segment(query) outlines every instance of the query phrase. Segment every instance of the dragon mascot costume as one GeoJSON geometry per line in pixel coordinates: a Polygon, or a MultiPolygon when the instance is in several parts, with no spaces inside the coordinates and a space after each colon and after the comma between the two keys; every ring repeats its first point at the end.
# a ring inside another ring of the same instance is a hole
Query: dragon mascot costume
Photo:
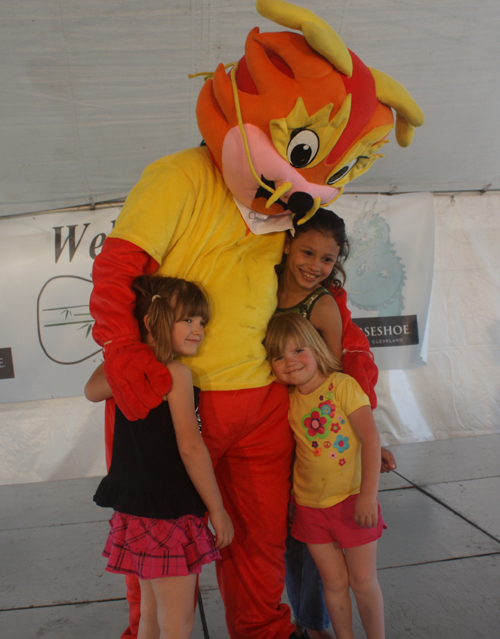
{"type": "MultiPolygon", "coordinates": [[[[231,639],[287,639],[294,630],[287,605],[280,604],[284,582],[284,550],[293,438],[287,422],[288,391],[273,381],[262,343],[268,322],[276,307],[277,281],[274,267],[281,261],[285,233],[293,216],[306,220],[339,197],[345,184],[370,169],[394,124],[397,143],[408,147],[415,128],[423,123],[423,114],[406,89],[384,73],[368,67],[346,47],[332,28],[314,13],[281,0],[257,0],[257,9],[261,15],[290,30],[264,34],[254,27],[246,39],[244,56],[236,63],[218,66],[215,72],[207,75],[197,103],[197,122],[206,145],[162,158],[148,166],[129,196],[94,266],[91,311],[95,319],[94,338],[104,349],[104,370],[120,409],[131,419],[143,418],[170,389],[169,373],[142,342],[134,315],[134,298],[130,283],[139,274],[155,272],[201,282],[209,295],[213,315],[197,357],[185,360],[201,390],[200,409],[204,439],[210,451],[225,504],[235,526],[235,538],[216,567],[231,639]]],[[[375,406],[374,384],[378,375],[364,334],[351,322],[343,289],[334,292],[343,318],[344,371],[357,378],[375,406]]],[[[139,615],[137,583],[127,577],[130,625],[124,636],[136,635],[139,615]]],[[[107,458],[109,462],[113,430],[113,400],[109,400],[106,413],[107,458]]]]}

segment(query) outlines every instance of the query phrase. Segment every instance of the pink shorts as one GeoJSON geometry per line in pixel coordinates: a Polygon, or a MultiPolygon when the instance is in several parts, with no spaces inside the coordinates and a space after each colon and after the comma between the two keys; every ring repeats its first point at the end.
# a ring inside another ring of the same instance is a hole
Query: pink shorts
{"type": "Polygon", "coordinates": [[[164,520],[133,516],[115,511],[110,521],[110,532],[102,555],[108,559],[106,571],[128,575],[135,575],[141,579],[153,579],[171,576],[184,576],[201,572],[202,565],[220,558],[220,553],[215,547],[215,540],[213,534],[203,520],[196,516],[188,515],[175,519],[164,520]]]}
{"type": "Polygon", "coordinates": [[[336,542],[339,548],[351,548],[367,544],[380,538],[383,530],[387,527],[382,517],[380,505],[378,503],[378,519],[377,526],[370,528],[361,528],[354,520],[354,512],[355,502],[358,494],[350,496],[341,502],[329,508],[312,508],[296,504],[295,517],[292,527],[291,533],[294,538],[305,543],[316,544],[322,544],[336,542]]]}

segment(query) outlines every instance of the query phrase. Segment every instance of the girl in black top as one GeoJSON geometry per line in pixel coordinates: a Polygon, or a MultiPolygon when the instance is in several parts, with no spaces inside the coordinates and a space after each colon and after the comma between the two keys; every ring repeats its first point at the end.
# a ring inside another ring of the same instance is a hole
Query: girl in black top
{"type": "MultiPolygon", "coordinates": [[[[194,599],[197,575],[202,565],[220,557],[218,549],[227,546],[233,539],[233,526],[223,506],[208,451],[202,439],[196,409],[198,389],[193,389],[191,370],[173,358],[177,355],[194,356],[204,336],[204,328],[210,316],[207,298],[196,284],[179,279],[154,276],[141,276],[132,283],[136,294],[136,313],[144,342],[154,350],[158,360],[167,366],[172,378],[172,388],[157,408],[151,410],[145,419],[130,421],[116,408],[112,459],[108,474],[101,482],[94,497],[96,504],[116,510],[110,521],[111,530],[103,554],[108,560],[107,571],[139,577],[141,589],[141,616],[138,638],[155,639],[168,633],[181,639],[190,638],[194,622],[194,599]],[[202,518],[207,510],[215,532],[215,539],[202,518]]],[[[101,401],[113,396],[101,365],[94,373],[85,387],[85,396],[92,401],[101,401]]]]}

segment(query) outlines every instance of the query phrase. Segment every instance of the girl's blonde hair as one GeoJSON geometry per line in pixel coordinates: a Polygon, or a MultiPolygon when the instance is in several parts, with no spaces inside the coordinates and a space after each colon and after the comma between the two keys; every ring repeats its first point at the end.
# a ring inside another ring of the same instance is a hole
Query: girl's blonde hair
{"type": "Polygon", "coordinates": [[[314,355],[320,371],[323,375],[328,376],[334,372],[342,370],[342,363],[330,351],[322,338],[311,322],[298,313],[282,313],[272,317],[268,325],[264,343],[269,361],[272,363],[273,359],[283,354],[290,338],[294,339],[298,347],[309,347],[314,355]]]}
{"type": "Polygon", "coordinates": [[[142,342],[147,342],[148,329],[155,344],[155,351],[157,359],[164,364],[173,359],[170,333],[175,322],[184,317],[199,316],[207,323],[210,317],[209,303],[206,294],[199,284],[174,277],[163,277],[155,275],[143,275],[134,279],[132,287],[136,295],[135,314],[139,324],[142,342]],[[145,318],[146,314],[148,318],[148,327],[146,329],[145,318]]]}

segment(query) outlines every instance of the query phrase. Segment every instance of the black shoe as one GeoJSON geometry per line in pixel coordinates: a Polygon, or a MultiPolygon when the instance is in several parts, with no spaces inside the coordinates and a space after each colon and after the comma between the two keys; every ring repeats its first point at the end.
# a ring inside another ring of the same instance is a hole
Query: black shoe
{"type": "Polygon", "coordinates": [[[290,636],[289,639],[309,639],[309,636],[307,632],[307,629],[303,629],[303,633],[300,635],[297,634],[297,632],[293,632],[290,636]]]}

